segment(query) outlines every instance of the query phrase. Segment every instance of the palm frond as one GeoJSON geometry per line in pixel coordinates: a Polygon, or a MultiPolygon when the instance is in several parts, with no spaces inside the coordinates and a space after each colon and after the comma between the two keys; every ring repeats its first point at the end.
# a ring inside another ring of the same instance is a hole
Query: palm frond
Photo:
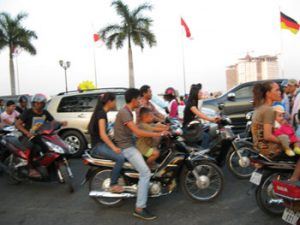
{"type": "Polygon", "coordinates": [[[106,44],[106,45],[108,49],[112,49],[113,46],[118,38],[118,36],[121,34],[119,33],[115,33],[111,34],[111,35],[107,37],[106,44]]]}
{"type": "Polygon", "coordinates": [[[128,7],[129,6],[125,4],[120,0],[116,0],[118,1],[113,1],[111,5],[116,9],[118,15],[120,15],[122,19],[123,19],[128,22],[130,19],[130,12],[128,7]]]}
{"type": "Polygon", "coordinates": [[[106,41],[107,37],[108,36],[112,34],[113,33],[118,33],[122,32],[123,28],[120,25],[116,24],[112,24],[114,25],[109,25],[105,27],[99,31],[99,34],[103,41],[106,41]]]}
{"type": "Polygon", "coordinates": [[[152,5],[148,3],[145,3],[139,6],[135,9],[133,10],[131,14],[133,18],[134,17],[137,17],[142,11],[147,10],[151,11],[153,7],[152,6],[152,5]]]}

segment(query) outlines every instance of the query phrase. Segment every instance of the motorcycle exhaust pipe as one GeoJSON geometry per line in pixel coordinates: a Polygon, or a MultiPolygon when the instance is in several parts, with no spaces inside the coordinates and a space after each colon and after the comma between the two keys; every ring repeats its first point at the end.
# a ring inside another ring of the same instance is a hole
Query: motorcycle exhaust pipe
{"type": "Polygon", "coordinates": [[[103,191],[90,191],[89,196],[92,197],[101,197],[118,198],[129,198],[137,196],[135,194],[127,193],[114,193],[103,191]]]}

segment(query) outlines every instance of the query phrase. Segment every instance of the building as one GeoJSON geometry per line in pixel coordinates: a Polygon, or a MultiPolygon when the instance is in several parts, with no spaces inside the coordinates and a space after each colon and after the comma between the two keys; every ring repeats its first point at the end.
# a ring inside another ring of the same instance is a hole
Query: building
{"type": "Polygon", "coordinates": [[[238,83],[238,75],[236,67],[236,65],[232,65],[232,66],[227,67],[226,72],[226,82],[227,90],[228,90],[237,85],[238,83]]]}
{"type": "Polygon", "coordinates": [[[253,57],[248,54],[243,58],[239,59],[238,63],[234,65],[230,66],[226,69],[227,90],[238,84],[246,82],[258,80],[273,79],[279,78],[279,67],[278,60],[277,56],[272,56],[266,55],[255,57],[253,57]]]}

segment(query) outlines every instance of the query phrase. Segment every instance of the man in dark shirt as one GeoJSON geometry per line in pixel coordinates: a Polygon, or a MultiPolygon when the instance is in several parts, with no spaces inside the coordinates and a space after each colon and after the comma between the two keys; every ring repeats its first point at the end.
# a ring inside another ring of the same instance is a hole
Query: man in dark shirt
{"type": "MultiPolygon", "coordinates": [[[[22,132],[30,141],[32,144],[29,162],[30,166],[31,166],[33,156],[37,154],[38,152],[42,151],[44,152],[48,150],[48,148],[42,141],[39,137],[35,137],[36,131],[46,122],[50,122],[54,120],[52,116],[48,111],[44,109],[46,102],[46,97],[42,94],[36,94],[32,99],[32,108],[25,111],[23,113],[16,122],[16,128],[22,132]]],[[[32,167],[29,172],[29,176],[34,177],[40,177],[39,172],[32,167]]],[[[64,121],[61,125],[65,125],[64,121]]]]}

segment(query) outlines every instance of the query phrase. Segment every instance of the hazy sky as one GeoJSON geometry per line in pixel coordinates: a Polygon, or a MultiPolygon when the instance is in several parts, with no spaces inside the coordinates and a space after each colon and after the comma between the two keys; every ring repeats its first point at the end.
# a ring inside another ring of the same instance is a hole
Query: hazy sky
{"type": "MultiPolygon", "coordinates": [[[[279,9],[289,16],[300,22],[300,0],[212,0],[208,1],[198,0],[152,0],[153,11],[146,14],[152,17],[154,21],[152,29],[157,38],[157,46],[151,49],[146,47],[143,52],[137,47],[133,48],[133,53],[136,83],[137,88],[144,84],[150,84],[155,92],[162,92],[167,86],[173,86],[182,93],[183,89],[182,66],[182,45],[184,45],[187,86],[195,82],[201,82],[207,91],[225,90],[225,68],[250,52],[254,55],[265,54],[278,54],[282,51],[282,61],[285,77],[292,77],[300,79],[300,66],[297,61],[300,57],[300,34],[294,35],[286,30],[280,30],[279,9]],[[193,41],[182,37],[182,27],[180,23],[180,15],[184,18],[192,33],[193,41]]],[[[68,71],[68,77],[69,89],[74,90],[81,81],[86,80],[94,81],[93,34],[105,25],[120,21],[114,10],[110,5],[112,0],[0,0],[0,11],[6,11],[14,16],[21,11],[27,12],[29,16],[24,23],[26,27],[36,31],[39,39],[33,42],[37,50],[37,55],[33,57],[23,51],[18,58],[18,65],[21,93],[32,93],[41,92],[51,96],[65,89],[64,72],[57,62],[61,59],[71,61],[71,67],[68,71]]],[[[104,46],[95,49],[98,80],[99,87],[128,86],[128,67],[127,48],[109,51],[104,46]]],[[[8,49],[0,51],[0,95],[10,94],[9,75],[8,49]]],[[[125,1],[132,8],[144,1],[138,0],[125,1]]]]}

